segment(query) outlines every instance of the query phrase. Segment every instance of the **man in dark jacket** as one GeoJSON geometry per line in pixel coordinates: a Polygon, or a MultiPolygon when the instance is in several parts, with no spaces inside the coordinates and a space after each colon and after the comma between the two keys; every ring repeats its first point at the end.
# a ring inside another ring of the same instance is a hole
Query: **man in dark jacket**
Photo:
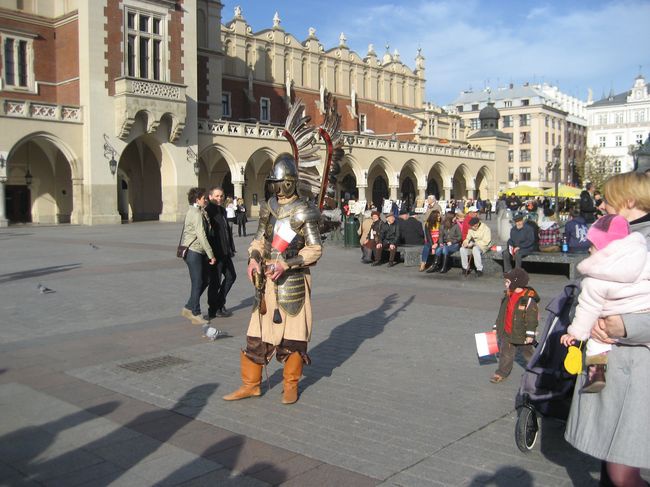
{"type": "Polygon", "coordinates": [[[399,231],[400,239],[398,243],[402,245],[422,245],[424,241],[424,233],[422,223],[415,218],[409,216],[409,212],[404,207],[400,211],[399,219],[397,220],[397,224],[399,231]]]}
{"type": "Polygon", "coordinates": [[[371,265],[375,266],[381,263],[382,254],[385,249],[389,252],[389,261],[388,265],[391,267],[396,264],[395,259],[397,248],[397,244],[399,240],[399,229],[395,221],[395,216],[391,213],[386,216],[386,223],[382,225],[380,239],[380,243],[377,243],[375,251],[375,262],[371,265]]]}
{"type": "Polygon", "coordinates": [[[592,183],[587,183],[584,190],[580,193],[580,214],[584,219],[587,224],[593,223],[596,219],[596,213],[597,211],[594,200],[594,194],[595,190],[592,183]]]}
{"type": "Polygon", "coordinates": [[[524,215],[521,213],[515,213],[514,218],[515,226],[511,228],[510,237],[507,243],[507,247],[502,252],[504,271],[506,273],[512,270],[512,259],[514,258],[516,268],[521,268],[522,259],[526,256],[531,254],[534,250],[535,242],[535,233],[533,229],[530,225],[526,225],[524,221],[524,215]]]}
{"type": "Polygon", "coordinates": [[[220,187],[212,187],[209,192],[209,203],[206,209],[210,220],[210,230],[207,236],[217,261],[215,266],[210,266],[210,276],[208,290],[208,318],[227,317],[233,314],[225,307],[227,295],[237,277],[232,260],[235,250],[232,232],[226,217],[226,211],[223,207],[224,197],[224,190],[220,187]]]}
{"type": "Polygon", "coordinates": [[[514,192],[511,195],[506,198],[506,204],[508,208],[509,209],[513,212],[518,211],[521,205],[521,202],[514,192]]]}

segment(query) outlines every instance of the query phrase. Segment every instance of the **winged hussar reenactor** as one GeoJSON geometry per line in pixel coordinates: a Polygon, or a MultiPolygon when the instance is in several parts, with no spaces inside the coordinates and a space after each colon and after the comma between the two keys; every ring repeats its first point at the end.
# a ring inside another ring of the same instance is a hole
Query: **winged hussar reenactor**
{"type": "Polygon", "coordinates": [[[249,250],[248,276],[256,288],[256,301],[247,331],[246,348],[240,353],[242,386],[223,398],[229,401],[261,395],[262,370],[275,355],[278,361],[284,364],[283,377],[283,403],[292,404],[298,400],[298,382],[302,374],[303,364],[310,364],[307,348],[312,328],[310,267],[316,264],[322,253],[319,223],[324,200],[328,192],[332,192],[336,174],[339,170],[338,161],[344,153],[339,147],[340,133],[340,116],[336,111],[336,101],[328,94],[325,99],[325,119],[318,132],[326,144],[327,158],[323,167],[322,183],[315,166],[320,164],[314,129],[308,125],[310,117],[302,117],[303,105],[298,100],[290,111],[283,133],[291,145],[294,154],[282,153],[275,159],[267,183],[273,196],[260,206],[259,227],[249,250]],[[317,204],[311,202],[315,197],[317,204]]]}

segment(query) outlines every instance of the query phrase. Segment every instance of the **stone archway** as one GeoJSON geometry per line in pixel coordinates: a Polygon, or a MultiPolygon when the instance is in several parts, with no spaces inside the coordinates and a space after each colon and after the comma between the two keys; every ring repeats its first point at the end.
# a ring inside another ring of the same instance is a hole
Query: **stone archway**
{"type": "Polygon", "coordinates": [[[244,201],[252,216],[259,216],[259,204],[269,198],[269,193],[266,186],[266,180],[271,170],[272,164],[277,154],[273,151],[267,148],[262,148],[255,151],[247,160],[244,175],[244,201]]]}
{"type": "Polygon", "coordinates": [[[7,180],[4,187],[5,213],[9,223],[29,222],[49,224],[77,222],[80,207],[79,194],[74,194],[73,175],[77,176],[75,163],[76,159],[69,149],[62,142],[52,135],[44,133],[35,133],[27,136],[17,142],[8,154],[6,170],[7,180]],[[73,216],[73,209],[78,213],[73,216]]]}
{"type": "Polygon", "coordinates": [[[198,185],[206,190],[217,185],[223,189],[226,196],[233,197],[234,193],[233,178],[230,164],[224,153],[215,146],[211,146],[202,152],[199,159],[200,167],[198,179],[198,185]]]}
{"type": "Polygon", "coordinates": [[[491,190],[490,186],[491,177],[489,169],[483,165],[477,174],[476,179],[476,197],[483,199],[490,199],[493,195],[490,194],[491,190]]]}
{"type": "Polygon", "coordinates": [[[457,199],[469,198],[473,198],[474,194],[470,195],[468,193],[472,188],[468,181],[469,175],[466,166],[462,165],[458,166],[452,178],[452,198],[457,199]]]}
{"type": "Polygon", "coordinates": [[[400,198],[403,202],[403,205],[406,205],[406,208],[410,210],[410,209],[414,208],[417,195],[417,191],[411,177],[407,176],[402,179],[400,190],[400,198]]]}
{"type": "Polygon", "coordinates": [[[141,136],[129,143],[122,152],[118,165],[117,192],[118,211],[123,221],[135,221],[158,220],[163,212],[162,176],[162,152],[159,145],[146,136],[141,136]]]}
{"type": "Polygon", "coordinates": [[[375,207],[380,211],[382,211],[382,206],[384,200],[389,198],[389,190],[388,183],[386,179],[385,175],[379,174],[372,179],[372,187],[371,191],[372,197],[372,202],[375,207]]]}
{"type": "Polygon", "coordinates": [[[340,199],[345,199],[346,201],[350,199],[357,200],[359,199],[359,192],[357,186],[356,179],[353,173],[351,173],[344,176],[340,183],[340,199]]]}
{"type": "Polygon", "coordinates": [[[440,162],[438,162],[433,165],[428,174],[427,179],[427,187],[425,192],[425,196],[434,195],[438,199],[445,199],[449,195],[444,194],[445,182],[445,177],[447,173],[445,166],[440,162]]]}

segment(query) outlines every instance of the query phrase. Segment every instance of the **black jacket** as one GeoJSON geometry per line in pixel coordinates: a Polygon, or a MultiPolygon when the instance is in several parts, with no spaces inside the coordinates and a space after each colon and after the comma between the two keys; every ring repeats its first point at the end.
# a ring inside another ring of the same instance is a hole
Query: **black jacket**
{"type": "Polygon", "coordinates": [[[405,220],[399,218],[396,223],[399,228],[399,234],[400,238],[398,243],[405,245],[422,245],[424,241],[424,231],[421,222],[415,218],[411,217],[405,220]]]}
{"type": "Polygon", "coordinates": [[[232,233],[226,217],[226,210],[222,207],[210,202],[206,208],[210,221],[210,227],[208,231],[208,240],[216,257],[233,257],[235,249],[232,233]]]}
{"type": "Polygon", "coordinates": [[[510,237],[507,244],[513,247],[518,247],[522,250],[529,251],[533,251],[535,247],[535,232],[530,225],[524,224],[520,230],[515,226],[512,227],[510,233],[510,237]]]}
{"type": "Polygon", "coordinates": [[[391,224],[386,223],[382,225],[381,238],[381,242],[383,246],[387,246],[391,244],[398,245],[400,235],[399,228],[397,223],[391,224]]]}
{"type": "Polygon", "coordinates": [[[581,216],[586,220],[584,221],[588,224],[595,222],[597,209],[596,209],[592,195],[586,190],[583,190],[580,195],[580,210],[581,216]]]}

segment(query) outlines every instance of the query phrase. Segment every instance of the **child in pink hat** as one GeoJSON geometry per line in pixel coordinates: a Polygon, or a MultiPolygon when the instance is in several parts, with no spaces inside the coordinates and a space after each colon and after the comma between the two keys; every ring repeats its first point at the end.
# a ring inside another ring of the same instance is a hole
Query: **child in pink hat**
{"type": "MultiPolygon", "coordinates": [[[[587,238],[591,244],[590,256],[578,264],[577,270],[586,277],[582,280],[578,304],[573,322],[561,338],[561,342],[567,347],[577,340],[587,340],[598,318],[620,314],[646,312],[650,309],[650,260],[645,237],[638,232],[630,233],[628,222],[623,217],[616,215],[606,215],[595,222],[588,231],[587,238]]],[[[588,368],[588,377],[580,392],[598,392],[606,386],[605,375],[608,354],[612,346],[593,339],[588,340],[586,350],[586,364],[588,368]]]]}

